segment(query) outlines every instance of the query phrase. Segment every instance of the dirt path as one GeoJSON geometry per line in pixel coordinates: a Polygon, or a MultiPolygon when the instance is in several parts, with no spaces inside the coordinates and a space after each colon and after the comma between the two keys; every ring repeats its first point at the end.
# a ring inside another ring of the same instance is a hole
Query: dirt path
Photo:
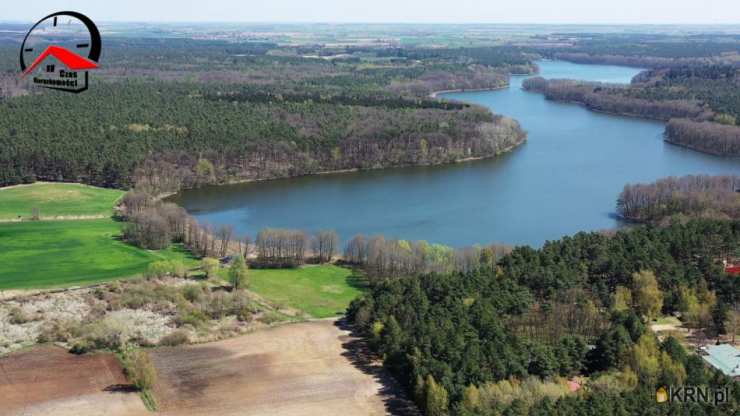
{"type": "Polygon", "coordinates": [[[194,346],[158,349],[150,354],[159,372],[159,382],[154,392],[163,415],[268,415],[275,416],[322,415],[361,416],[390,414],[414,414],[413,407],[396,393],[398,389],[380,367],[371,365],[365,358],[362,343],[334,321],[324,320],[281,326],[218,342],[194,346]]]}

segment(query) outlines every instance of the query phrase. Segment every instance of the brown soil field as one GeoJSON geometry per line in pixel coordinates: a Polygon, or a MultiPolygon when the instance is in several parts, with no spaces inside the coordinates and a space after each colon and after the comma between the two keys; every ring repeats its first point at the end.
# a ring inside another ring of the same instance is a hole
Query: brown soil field
{"type": "Polygon", "coordinates": [[[273,327],[235,338],[206,344],[182,347],[162,348],[151,351],[150,355],[158,371],[159,379],[154,392],[161,413],[168,415],[269,415],[273,416],[322,415],[360,416],[392,414],[416,414],[415,408],[398,393],[398,388],[381,367],[370,360],[362,342],[332,319],[273,327]]]}
{"type": "Polygon", "coordinates": [[[116,357],[111,354],[74,355],[61,348],[48,346],[44,346],[15,353],[0,359],[0,415],[15,416],[53,415],[58,416],[139,416],[148,414],[137,392],[131,391],[116,357]]]}

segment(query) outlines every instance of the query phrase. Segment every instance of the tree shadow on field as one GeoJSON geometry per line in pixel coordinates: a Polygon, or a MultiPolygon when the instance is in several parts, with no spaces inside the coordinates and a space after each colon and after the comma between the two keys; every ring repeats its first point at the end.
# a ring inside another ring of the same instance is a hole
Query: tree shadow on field
{"type": "Polygon", "coordinates": [[[111,393],[132,393],[140,391],[135,385],[131,384],[113,384],[104,388],[103,391],[111,393]]]}
{"type": "Polygon", "coordinates": [[[368,290],[369,286],[367,278],[360,272],[356,270],[352,270],[352,274],[346,277],[345,281],[346,281],[347,285],[353,288],[363,291],[368,290]]]}
{"type": "Polygon", "coordinates": [[[353,366],[365,373],[373,377],[382,387],[379,393],[385,405],[388,414],[400,416],[420,416],[421,413],[414,403],[406,397],[402,387],[382,366],[369,348],[366,342],[345,319],[336,320],[335,324],[339,329],[350,332],[350,335],[342,337],[343,356],[347,358],[353,366]]]}

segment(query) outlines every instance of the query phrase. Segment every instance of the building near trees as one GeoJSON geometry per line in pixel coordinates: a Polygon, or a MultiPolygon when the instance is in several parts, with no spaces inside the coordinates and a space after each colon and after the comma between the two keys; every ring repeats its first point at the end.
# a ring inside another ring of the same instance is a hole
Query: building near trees
{"type": "Polygon", "coordinates": [[[725,344],[704,347],[702,350],[707,355],[702,355],[703,359],[713,367],[735,380],[740,381],[740,350],[732,345],[725,344]]]}

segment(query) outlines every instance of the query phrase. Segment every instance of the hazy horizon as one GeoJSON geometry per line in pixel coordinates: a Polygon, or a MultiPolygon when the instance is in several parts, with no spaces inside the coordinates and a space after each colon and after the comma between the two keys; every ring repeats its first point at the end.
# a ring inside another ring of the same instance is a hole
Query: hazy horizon
{"type": "Polygon", "coordinates": [[[35,21],[53,12],[64,10],[73,10],[82,12],[99,22],[156,23],[224,23],[309,24],[313,23],[336,24],[490,24],[574,25],[740,25],[740,3],[732,0],[708,0],[704,2],[660,0],[645,3],[640,0],[624,0],[611,6],[586,0],[560,0],[554,9],[551,2],[540,0],[526,2],[499,4],[478,0],[459,0],[453,3],[440,0],[409,0],[405,2],[390,0],[376,0],[370,4],[338,0],[274,0],[269,3],[245,4],[237,0],[215,0],[206,2],[164,0],[156,2],[133,0],[122,3],[99,2],[90,0],[62,1],[40,0],[5,12],[2,21],[35,21]]]}

